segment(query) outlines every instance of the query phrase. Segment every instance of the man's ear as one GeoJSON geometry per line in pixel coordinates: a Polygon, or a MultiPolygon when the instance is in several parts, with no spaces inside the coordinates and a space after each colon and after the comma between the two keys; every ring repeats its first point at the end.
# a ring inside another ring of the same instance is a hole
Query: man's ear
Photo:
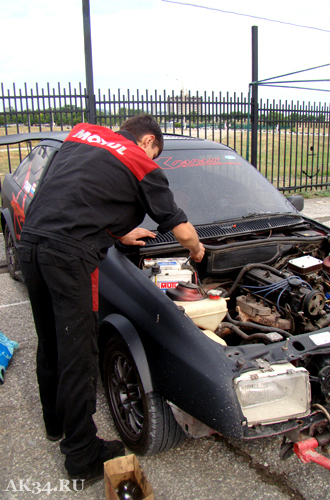
{"type": "Polygon", "coordinates": [[[145,134],[138,143],[139,146],[144,149],[148,147],[148,146],[152,146],[153,143],[155,139],[155,135],[151,134],[145,134]]]}

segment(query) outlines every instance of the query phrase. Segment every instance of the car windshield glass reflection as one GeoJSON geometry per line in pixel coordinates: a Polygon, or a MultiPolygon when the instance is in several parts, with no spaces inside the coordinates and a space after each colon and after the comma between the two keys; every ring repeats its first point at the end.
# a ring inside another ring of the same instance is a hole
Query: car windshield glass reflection
{"type": "MultiPolygon", "coordinates": [[[[223,221],[244,216],[254,213],[282,213],[287,212],[296,213],[282,195],[251,165],[235,153],[227,150],[201,150],[186,151],[164,151],[160,157],[156,160],[167,176],[177,204],[185,211],[190,221],[195,225],[208,224],[218,221],[223,221]]],[[[156,224],[147,218],[143,225],[154,228],[156,224]]]]}

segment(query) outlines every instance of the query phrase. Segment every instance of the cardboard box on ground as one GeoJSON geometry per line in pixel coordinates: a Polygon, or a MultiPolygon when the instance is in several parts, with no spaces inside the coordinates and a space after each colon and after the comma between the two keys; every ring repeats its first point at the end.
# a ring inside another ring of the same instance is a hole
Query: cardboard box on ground
{"type": "Polygon", "coordinates": [[[120,483],[124,480],[131,480],[137,483],[140,487],[143,493],[143,500],[154,500],[153,490],[140,465],[135,455],[131,454],[126,456],[115,458],[104,463],[105,496],[106,500],[119,500],[119,498],[116,491],[120,483]]]}

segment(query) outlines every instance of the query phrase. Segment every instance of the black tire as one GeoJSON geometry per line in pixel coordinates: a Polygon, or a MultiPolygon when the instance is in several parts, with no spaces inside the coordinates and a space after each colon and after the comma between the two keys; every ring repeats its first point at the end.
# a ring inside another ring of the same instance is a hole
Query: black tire
{"type": "Polygon", "coordinates": [[[13,279],[17,279],[17,273],[19,266],[18,254],[16,249],[14,240],[11,234],[7,224],[6,223],[4,232],[5,248],[6,258],[8,271],[10,275],[13,279]]]}
{"type": "Polygon", "coordinates": [[[126,344],[120,337],[116,336],[108,342],[104,359],[104,382],[107,398],[111,413],[117,429],[126,446],[139,455],[152,455],[175,448],[185,439],[185,434],[174,418],[171,408],[158,393],[152,392],[145,394],[138,370],[126,344]]]}

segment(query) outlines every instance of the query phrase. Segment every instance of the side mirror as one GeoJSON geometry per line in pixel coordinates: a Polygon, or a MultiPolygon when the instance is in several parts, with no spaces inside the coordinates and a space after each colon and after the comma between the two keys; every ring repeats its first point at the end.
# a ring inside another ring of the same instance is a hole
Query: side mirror
{"type": "Polygon", "coordinates": [[[291,195],[293,196],[288,196],[287,199],[298,211],[302,211],[304,207],[304,198],[300,195],[291,195]]]}

